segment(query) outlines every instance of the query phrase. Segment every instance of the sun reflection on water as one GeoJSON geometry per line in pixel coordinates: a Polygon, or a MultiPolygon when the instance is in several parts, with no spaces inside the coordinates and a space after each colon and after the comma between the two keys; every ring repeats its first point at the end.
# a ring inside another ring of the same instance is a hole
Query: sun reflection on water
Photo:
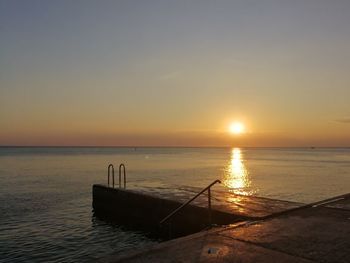
{"type": "Polygon", "coordinates": [[[238,148],[233,148],[231,152],[231,156],[230,160],[225,169],[225,176],[224,174],[223,184],[230,189],[233,193],[238,194],[245,195],[249,195],[253,194],[249,190],[251,183],[248,171],[245,166],[244,163],[241,150],[238,148]]]}

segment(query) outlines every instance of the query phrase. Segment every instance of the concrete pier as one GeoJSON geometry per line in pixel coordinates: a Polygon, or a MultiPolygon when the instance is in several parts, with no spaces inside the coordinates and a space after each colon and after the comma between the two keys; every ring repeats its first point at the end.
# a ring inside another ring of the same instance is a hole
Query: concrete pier
{"type": "Polygon", "coordinates": [[[270,215],[300,206],[302,204],[270,199],[237,195],[226,192],[219,192],[213,191],[212,196],[212,207],[210,215],[208,209],[208,197],[204,195],[193,201],[194,202],[183,209],[164,225],[160,225],[160,221],[169,214],[188,200],[189,198],[175,196],[171,194],[167,194],[165,199],[161,194],[150,194],[145,192],[126,190],[122,188],[113,188],[101,185],[93,185],[93,206],[95,215],[137,229],[145,230],[149,233],[165,239],[173,238],[191,234],[207,229],[211,225],[226,225],[241,221],[260,219],[270,215]]]}
{"type": "Polygon", "coordinates": [[[93,206],[95,215],[110,220],[112,220],[124,225],[129,225],[134,228],[144,230],[150,233],[166,239],[187,235],[200,231],[206,228],[211,224],[224,225],[247,219],[244,215],[236,215],[228,212],[212,209],[210,216],[206,207],[192,205],[188,205],[164,225],[160,225],[160,221],[170,213],[180,206],[183,203],[150,195],[119,188],[112,188],[101,185],[93,185],[93,206]]]}
{"type": "Polygon", "coordinates": [[[103,259],[97,262],[125,262],[129,263],[144,262],[247,262],[301,262],[342,263],[349,262],[350,248],[350,193],[341,197],[311,205],[307,205],[263,218],[259,220],[238,223],[230,226],[216,228],[166,242],[137,251],[133,251],[103,259]]]}

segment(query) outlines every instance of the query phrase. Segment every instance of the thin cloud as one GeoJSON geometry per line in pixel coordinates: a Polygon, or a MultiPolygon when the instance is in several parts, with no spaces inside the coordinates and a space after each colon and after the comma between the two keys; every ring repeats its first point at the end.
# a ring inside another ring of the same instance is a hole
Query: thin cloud
{"type": "Polygon", "coordinates": [[[349,123],[350,125],[350,117],[344,117],[346,118],[337,119],[336,122],[343,123],[349,123]]]}

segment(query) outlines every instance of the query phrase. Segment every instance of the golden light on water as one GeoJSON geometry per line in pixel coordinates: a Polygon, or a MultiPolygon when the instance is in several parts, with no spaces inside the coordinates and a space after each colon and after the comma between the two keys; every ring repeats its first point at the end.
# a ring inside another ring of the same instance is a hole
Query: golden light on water
{"type": "Polygon", "coordinates": [[[237,148],[233,148],[231,152],[231,157],[229,162],[225,170],[225,174],[223,182],[223,184],[235,193],[238,194],[245,195],[249,195],[250,193],[247,189],[249,188],[251,183],[249,178],[249,174],[245,166],[243,161],[241,149],[237,148]]]}

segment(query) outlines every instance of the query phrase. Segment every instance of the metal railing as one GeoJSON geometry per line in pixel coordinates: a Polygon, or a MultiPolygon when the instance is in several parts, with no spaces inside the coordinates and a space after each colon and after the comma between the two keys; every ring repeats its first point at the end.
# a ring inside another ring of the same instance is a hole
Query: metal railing
{"type": "Polygon", "coordinates": [[[111,174],[112,178],[112,184],[114,189],[114,166],[111,164],[109,164],[108,167],[108,187],[110,184],[110,173],[112,170],[112,176],[111,174]]]}
{"type": "MultiPolygon", "coordinates": [[[[122,170],[123,172],[123,182],[124,190],[126,187],[126,169],[124,164],[123,163],[119,165],[119,187],[120,189],[122,184],[121,180],[122,176],[122,170]]],[[[112,177],[112,186],[114,189],[115,185],[114,167],[112,164],[109,164],[108,167],[108,188],[110,185],[110,177],[112,177]]]]}
{"type": "Polygon", "coordinates": [[[161,225],[167,221],[175,215],[181,210],[189,204],[206,191],[208,190],[208,211],[209,223],[211,226],[212,220],[211,201],[211,187],[217,183],[221,183],[221,181],[220,180],[216,180],[202,190],[192,198],[190,200],[183,204],[168,215],[163,219],[160,221],[160,225],[161,225]]]}
{"type": "Polygon", "coordinates": [[[126,169],[124,164],[122,162],[119,166],[119,189],[121,186],[121,173],[123,169],[124,183],[124,190],[126,187],[126,169]]]}

